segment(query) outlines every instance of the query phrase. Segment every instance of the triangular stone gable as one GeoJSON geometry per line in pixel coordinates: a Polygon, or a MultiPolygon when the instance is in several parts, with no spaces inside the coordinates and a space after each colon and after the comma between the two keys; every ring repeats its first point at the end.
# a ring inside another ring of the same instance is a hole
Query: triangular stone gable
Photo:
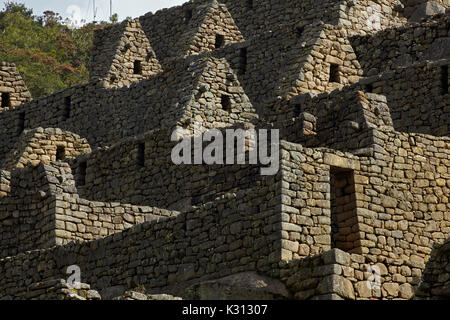
{"type": "Polygon", "coordinates": [[[0,63],[0,111],[15,107],[27,102],[31,101],[31,95],[15,65],[4,62],[0,63]]]}
{"type": "Polygon", "coordinates": [[[156,76],[139,84],[140,88],[136,88],[136,93],[141,98],[129,104],[130,113],[128,119],[133,123],[135,127],[152,129],[157,128],[173,129],[178,126],[193,131],[196,123],[200,123],[203,128],[225,127],[240,122],[252,122],[256,121],[257,116],[251,103],[237,77],[227,61],[223,58],[208,57],[204,54],[193,56],[187,59],[181,58],[171,60],[168,68],[156,76]],[[145,95],[140,94],[145,91],[145,95]],[[225,102],[225,107],[221,105],[225,102]]]}
{"type": "Polygon", "coordinates": [[[216,39],[216,35],[223,35],[223,45],[231,43],[245,41],[242,35],[225,5],[213,0],[202,4],[191,2],[173,8],[161,10],[155,13],[149,13],[139,18],[146,34],[153,46],[157,57],[162,64],[166,67],[167,63],[163,61],[168,58],[187,56],[200,53],[204,51],[211,51],[215,49],[216,39]]]}
{"type": "Polygon", "coordinates": [[[242,43],[231,45],[225,49],[214,52],[215,56],[224,56],[231,64],[238,76],[240,81],[252,103],[259,111],[259,115],[269,112],[276,102],[296,92],[295,88],[300,87],[304,79],[300,76],[306,62],[311,59],[311,48],[319,40],[321,28],[317,31],[317,25],[287,25],[274,27],[272,32],[260,35],[242,43]]]}
{"type": "Polygon", "coordinates": [[[192,89],[192,93],[190,101],[186,104],[183,117],[178,124],[190,130],[197,129],[199,125],[205,129],[220,128],[232,126],[241,123],[255,123],[259,120],[256,110],[250,101],[239,81],[237,76],[228,62],[225,58],[208,57],[205,55],[197,60],[191,67],[199,70],[196,74],[192,89]]]}
{"type": "Polygon", "coordinates": [[[79,155],[91,152],[91,148],[87,140],[71,132],[55,128],[37,128],[37,129],[26,131],[20,136],[14,147],[6,157],[3,164],[0,163],[2,169],[9,170],[13,170],[17,168],[23,168],[30,165],[35,167],[41,163],[48,165],[52,162],[59,160],[74,158],[79,155]],[[57,159],[58,148],[63,151],[63,159],[57,159]]]}
{"type": "Polygon", "coordinates": [[[91,75],[91,80],[96,81],[102,81],[104,87],[117,87],[128,86],[135,82],[145,79],[162,71],[162,68],[150,43],[140,24],[139,20],[126,20],[119,25],[103,30],[97,31],[95,37],[94,41],[96,49],[93,53],[91,75]]]}
{"type": "Polygon", "coordinates": [[[295,85],[285,86],[284,96],[288,98],[300,94],[310,92],[315,93],[330,92],[336,89],[341,89],[345,86],[357,82],[363,74],[360,64],[348,38],[342,35],[345,30],[329,25],[325,25],[317,32],[315,32],[312,43],[305,50],[306,55],[302,64],[295,85]]]}
{"type": "Polygon", "coordinates": [[[196,15],[192,18],[191,25],[194,27],[189,37],[185,37],[189,40],[187,43],[188,47],[184,54],[187,56],[200,53],[206,51],[212,51],[219,47],[232,43],[243,42],[245,40],[233,19],[225,4],[220,4],[215,0],[214,0],[206,5],[198,6],[196,15]],[[217,44],[218,38],[222,45],[217,44]]]}

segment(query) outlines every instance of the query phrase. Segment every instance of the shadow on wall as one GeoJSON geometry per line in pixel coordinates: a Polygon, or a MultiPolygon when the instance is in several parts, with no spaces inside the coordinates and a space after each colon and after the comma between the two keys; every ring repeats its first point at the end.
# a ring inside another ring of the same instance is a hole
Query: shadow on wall
{"type": "Polygon", "coordinates": [[[413,22],[418,22],[422,19],[425,19],[432,16],[446,12],[446,8],[450,8],[450,2],[447,0],[432,0],[434,1],[426,0],[400,0],[404,8],[403,11],[404,16],[408,18],[408,21],[413,22]]]}
{"type": "Polygon", "coordinates": [[[361,82],[365,90],[385,96],[393,122],[394,129],[399,132],[429,134],[435,136],[448,136],[450,128],[450,119],[448,115],[450,111],[449,76],[450,61],[444,59],[433,62],[425,62],[404,68],[399,68],[392,72],[387,72],[381,75],[368,78],[361,82]]]}
{"type": "Polygon", "coordinates": [[[450,15],[439,15],[433,19],[421,24],[408,25],[401,28],[388,29],[381,31],[374,35],[356,36],[349,38],[351,44],[354,50],[365,76],[374,76],[380,73],[388,71],[392,71],[399,67],[403,67],[429,60],[433,61],[450,58],[450,39],[448,33],[450,26],[450,15]]]}
{"type": "MultiPolygon", "coordinates": [[[[95,151],[91,154],[78,158],[71,162],[72,169],[80,196],[86,199],[97,201],[119,201],[136,205],[154,205],[161,208],[168,208],[185,212],[195,206],[215,200],[222,197],[237,194],[241,196],[256,194],[262,194],[263,185],[275,183],[272,176],[266,177],[260,175],[261,165],[249,165],[248,156],[245,164],[240,165],[174,164],[171,157],[174,149],[178,142],[171,142],[171,132],[165,130],[151,131],[137,138],[130,138],[106,150],[95,151]]],[[[223,155],[227,155],[227,150],[223,150],[223,155]]],[[[210,144],[205,143],[203,150],[210,144]]],[[[191,157],[195,154],[192,150],[191,157]]],[[[191,147],[196,146],[192,142],[191,147]]]]}
{"type": "Polygon", "coordinates": [[[449,238],[442,244],[435,244],[429,260],[426,265],[423,275],[422,281],[419,286],[416,292],[416,299],[433,300],[450,300],[450,238],[449,238]]]}

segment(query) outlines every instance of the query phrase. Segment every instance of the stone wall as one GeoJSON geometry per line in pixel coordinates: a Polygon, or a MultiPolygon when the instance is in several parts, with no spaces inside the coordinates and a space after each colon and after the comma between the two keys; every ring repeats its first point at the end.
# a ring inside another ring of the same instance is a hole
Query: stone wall
{"type": "Polygon", "coordinates": [[[60,129],[48,128],[37,128],[37,129],[25,131],[10,153],[5,159],[5,162],[0,166],[6,170],[11,170],[15,168],[23,168],[29,165],[35,166],[41,163],[49,165],[52,162],[76,157],[81,154],[90,153],[91,149],[86,140],[81,138],[77,135],[70,132],[64,132],[60,129]]]}
{"type": "Polygon", "coordinates": [[[290,112],[285,112],[277,117],[280,121],[274,125],[281,129],[281,134],[284,139],[311,147],[326,147],[349,152],[359,155],[370,153],[373,146],[373,129],[377,128],[385,130],[392,130],[392,120],[387,106],[385,96],[349,90],[343,91],[336,91],[329,95],[320,95],[316,97],[308,94],[293,98],[290,102],[290,112]],[[281,121],[282,119],[289,119],[291,116],[293,120],[281,121]]]}
{"type": "MultiPolygon", "coordinates": [[[[281,227],[282,233],[282,260],[287,261],[317,254],[332,249],[332,221],[333,217],[331,197],[331,178],[332,172],[330,165],[355,171],[360,169],[358,158],[349,154],[343,154],[332,150],[308,149],[300,145],[283,142],[283,150],[281,154],[282,162],[282,176],[283,180],[281,196],[281,207],[283,223],[281,227]]],[[[357,231],[350,225],[351,232],[348,236],[350,242],[357,239],[350,239],[357,231]]],[[[358,251],[359,244],[355,244],[355,250],[358,251]]],[[[355,178],[356,184],[356,189],[359,182],[355,178]]],[[[350,245],[347,250],[354,249],[350,245]]],[[[352,224],[359,224],[352,220],[352,224]]],[[[352,200],[356,201],[354,194],[352,200]]]]}
{"type": "Polygon", "coordinates": [[[407,20],[404,14],[401,0],[396,1],[388,0],[364,0],[354,1],[349,0],[345,1],[339,1],[339,19],[338,24],[344,27],[348,32],[348,37],[357,34],[363,35],[368,34],[374,34],[387,28],[399,27],[405,24],[407,20]]]}
{"type": "Polygon", "coordinates": [[[357,254],[349,254],[338,249],[334,249],[325,253],[300,260],[295,260],[288,263],[282,268],[281,277],[286,283],[289,289],[295,294],[295,298],[299,300],[369,300],[390,299],[408,300],[414,297],[414,293],[422,273],[422,269],[410,263],[401,260],[389,261],[379,261],[357,254]]]}
{"type": "MultiPolygon", "coordinates": [[[[72,288],[65,279],[55,279],[47,281],[34,283],[27,288],[27,292],[23,296],[19,297],[23,300],[74,300],[78,301],[93,300],[101,300],[101,297],[97,291],[91,290],[89,285],[81,283],[79,289],[72,288]]],[[[5,295],[0,298],[2,300],[12,300],[13,296],[5,295]]]]}
{"type": "Polygon", "coordinates": [[[191,211],[170,217],[162,217],[158,220],[152,220],[102,239],[81,243],[72,243],[43,250],[33,251],[0,260],[0,291],[2,296],[6,295],[16,298],[24,297],[27,288],[31,282],[40,282],[68,277],[65,273],[67,266],[78,265],[81,269],[82,282],[88,283],[94,288],[101,290],[116,286],[123,286],[131,288],[143,285],[150,289],[162,292],[182,292],[184,286],[206,279],[211,279],[249,270],[259,270],[267,273],[276,269],[281,253],[279,233],[280,216],[277,212],[277,190],[263,186],[256,192],[230,192],[212,201],[201,205],[191,211]]]}
{"type": "Polygon", "coordinates": [[[436,3],[444,7],[445,8],[449,8],[450,4],[449,0],[435,0],[431,1],[425,0],[402,0],[402,2],[404,6],[404,10],[405,16],[410,17],[412,16],[414,12],[419,8],[417,7],[423,6],[429,3],[436,3]]]}
{"type": "Polygon", "coordinates": [[[386,96],[386,101],[392,118],[394,129],[401,132],[420,133],[429,134],[437,136],[448,136],[450,129],[450,121],[447,115],[450,110],[450,96],[448,92],[448,82],[444,81],[443,76],[446,75],[448,80],[448,74],[442,70],[449,69],[449,60],[445,59],[432,62],[424,62],[413,66],[401,68],[397,68],[395,72],[389,72],[373,77],[367,78],[365,82],[361,82],[361,89],[386,96]]]}
{"type": "Polygon", "coordinates": [[[42,164],[34,168],[20,169],[10,172],[2,171],[2,182],[0,189],[5,190],[0,200],[0,229],[1,233],[0,244],[1,257],[10,256],[32,249],[49,247],[55,245],[62,245],[74,240],[85,241],[101,238],[121,231],[134,225],[164,217],[176,215],[178,213],[150,207],[140,207],[118,203],[107,203],[87,201],[79,197],[68,164],[54,162],[51,167],[42,164]]]}
{"type": "Polygon", "coordinates": [[[0,155],[6,156],[17,142],[24,129],[42,127],[51,127],[76,133],[87,140],[93,149],[110,145],[124,138],[137,135],[158,128],[174,129],[178,125],[193,130],[193,120],[203,123],[205,128],[230,126],[237,123],[257,121],[256,113],[233,71],[225,60],[204,55],[188,59],[177,59],[170,62],[171,67],[163,72],[128,88],[100,88],[94,83],[72,88],[48,97],[34,101],[0,113],[0,133],[4,139],[0,141],[0,155]],[[225,95],[229,100],[233,108],[227,108],[221,103],[225,95]]]}
{"type": "Polygon", "coordinates": [[[116,87],[129,86],[131,83],[138,82],[162,71],[162,67],[157,59],[149,41],[142,29],[139,20],[126,20],[120,24],[101,29],[95,31],[91,61],[90,80],[92,82],[101,81],[104,87],[116,87]]]}
{"type": "Polygon", "coordinates": [[[14,170],[11,173],[3,171],[2,178],[2,187],[7,186],[6,190],[0,200],[0,257],[12,256],[24,251],[38,248],[47,247],[55,244],[53,223],[54,225],[54,216],[52,215],[51,198],[47,196],[46,173],[43,167],[14,170]]]}
{"type": "MultiPolygon", "coordinates": [[[[283,221],[299,225],[303,229],[290,227],[294,235],[287,233],[283,237],[290,246],[293,256],[307,256],[310,252],[317,253],[331,249],[333,236],[345,237],[347,244],[341,244],[341,249],[352,252],[386,258],[402,259],[410,261],[423,269],[427,258],[431,252],[432,243],[444,241],[448,236],[450,229],[449,202],[448,139],[421,135],[390,132],[381,132],[374,129],[374,156],[356,156],[316,148],[310,149],[295,145],[284,144],[289,153],[282,151],[283,169],[282,206],[283,217],[283,221]],[[346,172],[353,177],[354,186],[346,201],[333,198],[340,195],[331,183],[340,172],[346,172]],[[343,225],[339,226],[338,232],[333,235],[332,226],[333,215],[340,216],[333,206],[349,200],[353,203],[353,207],[344,202],[349,211],[342,218],[343,225]]],[[[291,254],[286,252],[289,261],[291,254]]]]}
{"type": "Polygon", "coordinates": [[[0,67],[0,111],[7,110],[16,107],[25,102],[31,101],[31,95],[28,90],[16,68],[14,64],[7,63],[5,62],[1,62],[0,67]]]}
{"type": "Polygon", "coordinates": [[[347,33],[345,28],[337,28],[329,26],[325,26],[315,43],[310,49],[307,60],[304,64],[298,80],[301,84],[297,84],[296,90],[292,90],[288,96],[291,97],[299,93],[303,93],[310,92],[315,93],[330,92],[337,88],[341,88],[344,86],[357,82],[359,78],[363,74],[353,49],[346,37],[347,33]]]}
{"type": "MultiPolygon", "coordinates": [[[[426,298],[445,297],[448,290],[447,244],[436,255],[432,249],[448,240],[450,229],[450,141],[448,137],[448,61],[445,50],[448,16],[399,29],[388,29],[406,23],[401,3],[389,0],[335,1],[223,1],[196,0],[97,31],[91,82],[38,100],[0,109],[0,161],[9,171],[0,171],[0,298],[72,297],[65,284],[67,266],[80,266],[82,281],[103,292],[144,286],[151,291],[184,296],[188,286],[249,271],[283,280],[297,299],[411,299],[424,273],[424,281],[419,291],[426,298]],[[173,132],[194,135],[209,129],[281,128],[282,138],[279,155],[280,169],[274,176],[261,176],[261,165],[174,165],[170,154],[177,143],[170,140],[173,132]],[[379,288],[367,285],[379,279],[379,288]],[[387,49],[387,56],[378,48],[387,49]]],[[[0,88],[23,87],[21,82],[10,82],[0,88]]]]}
{"type": "Polygon", "coordinates": [[[346,40],[342,41],[342,34],[345,34],[345,30],[321,24],[306,25],[300,28],[297,24],[288,24],[277,27],[273,27],[273,31],[255,36],[243,43],[231,45],[214,54],[220,57],[225,57],[235,72],[242,86],[260,115],[267,116],[273,112],[274,105],[301,93],[312,92],[319,93],[333,90],[358,81],[362,73],[352,48],[346,40]],[[331,77],[332,65],[335,69],[336,79],[331,77]]]}
{"type": "MultiPolygon", "coordinates": [[[[372,142],[370,155],[358,157],[329,149],[307,148],[293,144],[283,144],[283,148],[290,152],[281,154],[282,166],[280,171],[282,182],[280,203],[283,222],[281,229],[283,233],[282,254],[286,260],[329,250],[332,245],[332,223],[333,201],[331,196],[333,176],[340,170],[351,171],[354,178],[353,207],[349,221],[344,223],[343,229],[349,224],[351,233],[338,233],[344,235],[347,243],[342,247],[355,252],[390,257],[410,258],[420,265],[430,252],[430,244],[434,241],[440,241],[449,233],[448,198],[448,170],[448,139],[412,134],[408,134],[372,129],[372,142]],[[411,240],[403,241],[404,236],[411,240]]],[[[88,161],[88,172],[85,189],[79,188],[86,198],[100,200],[124,199],[135,204],[147,203],[156,206],[178,206],[184,210],[238,189],[249,197],[257,191],[251,186],[258,185],[261,194],[268,191],[260,186],[267,184],[266,179],[258,178],[254,169],[244,167],[238,171],[234,167],[170,166],[169,151],[150,143],[147,139],[145,151],[145,167],[151,168],[153,174],[150,180],[140,173],[144,168],[137,165],[137,144],[125,143],[112,149],[109,153],[102,152],[96,153],[88,161]],[[214,190],[206,175],[215,177],[214,190]],[[161,154],[159,159],[151,155],[161,154]],[[170,192],[178,189],[177,194],[170,192]]]]}
{"type": "Polygon", "coordinates": [[[365,136],[361,136],[361,129],[372,127],[382,128],[382,130],[394,130],[402,132],[431,134],[437,136],[447,136],[450,126],[449,119],[446,115],[449,111],[449,94],[444,92],[442,77],[442,70],[448,67],[448,60],[440,60],[433,62],[426,62],[388,72],[372,77],[362,79],[358,82],[341,90],[326,94],[315,95],[311,94],[299,95],[288,102],[284,101],[274,108],[273,114],[269,117],[282,132],[285,138],[310,145],[323,146],[329,146],[343,150],[349,150],[351,144],[353,150],[357,149],[357,144],[362,142],[365,136]],[[352,135],[358,141],[351,139],[352,135]],[[303,132],[304,127],[307,131],[303,132]]]}
{"type": "Polygon", "coordinates": [[[450,21],[448,15],[442,15],[420,24],[413,24],[398,28],[387,29],[379,32],[375,35],[357,36],[350,39],[352,45],[365,76],[374,76],[382,72],[395,70],[398,67],[403,67],[427,60],[437,60],[450,58],[448,51],[450,32],[450,21]]]}
{"type": "Polygon", "coordinates": [[[312,24],[319,21],[332,25],[342,25],[351,33],[357,33],[374,32],[389,27],[398,26],[406,22],[406,19],[402,17],[401,8],[395,1],[384,0],[366,1],[322,1],[319,3],[316,1],[290,1],[276,2],[268,0],[222,0],[226,4],[241,31],[246,39],[250,39],[256,34],[260,34],[269,31],[276,26],[283,24],[299,23],[304,26],[312,24]],[[368,22],[372,16],[376,18],[373,24],[368,22]]]}
{"type": "Polygon", "coordinates": [[[201,203],[208,202],[223,194],[240,190],[245,193],[252,193],[258,186],[263,194],[267,190],[263,188],[270,180],[260,175],[260,166],[248,165],[235,166],[225,165],[208,165],[204,164],[192,165],[175,165],[172,160],[171,155],[173,149],[178,142],[170,142],[171,132],[162,130],[147,133],[143,136],[121,142],[108,149],[96,151],[90,155],[77,159],[71,164],[76,177],[75,181],[80,181],[79,167],[82,162],[86,164],[85,184],[78,187],[80,193],[84,198],[99,201],[116,201],[120,199],[124,201],[138,205],[147,205],[184,210],[201,203]]]}
{"type": "Polygon", "coordinates": [[[416,298],[426,300],[444,299],[448,300],[450,297],[450,264],[449,260],[450,256],[450,241],[448,238],[442,245],[436,245],[426,266],[421,283],[420,284],[416,293],[416,298]]]}
{"type": "Polygon", "coordinates": [[[151,12],[139,18],[144,31],[153,47],[156,53],[157,58],[165,65],[164,59],[171,57],[182,57],[194,54],[198,54],[207,50],[213,50],[231,43],[244,41],[241,33],[234,23],[233,19],[225,5],[220,4],[213,0],[206,0],[195,3],[189,1],[181,6],[173,7],[169,9],[160,10],[154,14],[151,12]],[[223,36],[219,44],[217,41],[217,35],[223,36]]]}

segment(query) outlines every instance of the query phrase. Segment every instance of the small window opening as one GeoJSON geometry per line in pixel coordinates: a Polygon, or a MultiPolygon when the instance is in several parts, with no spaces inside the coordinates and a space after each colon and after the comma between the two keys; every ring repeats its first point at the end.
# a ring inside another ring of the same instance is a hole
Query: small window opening
{"type": "Polygon", "coordinates": [[[329,82],[341,83],[340,82],[339,71],[339,66],[336,64],[331,64],[330,67],[330,77],[329,82]]]}
{"type": "Polygon", "coordinates": [[[231,100],[230,96],[226,95],[223,95],[221,98],[221,103],[223,110],[230,112],[231,112],[232,106],[231,100]]]}
{"type": "Polygon", "coordinates": [[[248,61],[247,57],[248,51],[247,53],[247,48],[242,48],[240,51],[240,62],[239,73],[242,75],[246,73],[247,69],[247,61],[248,61]]]}
{"type": "Polygon", "coordinates": [[[441,67],[441,84],[442,94],[447,94],[449,93],[448,86],[449,88],[448,77],[449,77],[448,72],[448,65],[441,67]]]}
{"type": "Polygon", "coordinates": [[[22,133],[24,131],[25,127],[25,112],[21,112],[19,115],[18,126],[19,133],[22,133]]]}
{"type": "Polygon", "coordinates": [[[142,75],[142,64],[140,60],[136,60],[134,63],[134,69],[133,71],[135,75],[142,75]]]}
{"type": "Polygon", "coordinates": [[[299,104],[295,104],[294,107],[294,116],[295,118],[299,117],[302,111],[302,106],[299,104]]]}
{"type": "Polygon", "coordinates": [[[253,4],[253,0],[247,0],[247,8],[249,9],[253,9],[254,5],[253,4]]]}
{"type": "Polygon", "coordinates": [[[11,100],[10,93],[2,93],[1,96],[1,107],[4,108],[11,107],[11,100]]]}
{"type": "Polygon", "coordinates": [[[373,84],[367,84],[365,87],[365,91],[368,93],[372,93],[374,88],[373,89],[373,84]]]}
{"type": "Polygon", "coordinates": [[[65,98],[64,106],[64,118],[66,119],[70,118],[71,114],[71,104],[72,106],[71,97],[69,96],[65,98]]]}
{"type": "Polygon", "coordinates": [[[87,166],[87,162],[85,161],[80,163],[78,168],[79,184],[81,186],[85,186],[86,184],[87,166]]]}
{"type": "Polygon", "coordinates": [[[295,32],[298,38],[300,39],[302,36],[304,31],[304,27],[296,27],[295,30],[295,32]]]}
{"type": "Polygon", "coordinates": [[[189,23],[193,16],[193,10],[191,9],[187,9],[187,11],[186,9],[184,13],[185,15],[184,20],[185,24],[188,24],[189,23]]]}
{"type": "Polygon", "coordinates": [[[137,163],[140,167],[144,167],[145,165],[145,143],[139,143],[138,145],[137,162],[137,163]]]}
{"type": "Polygon", "coordinates": [[[66,155],[66,152],[65,147],[61,146],[57,146],[56,155],[56,161],[60,161],[65,159],[66,155]]]}
{"type": "Polygon", "coordinates": [[[225,44],[225,36],[223,35],[217,34],[216,37],[215,44],[215,48],[217,49],[223,47],[225,44]]]}

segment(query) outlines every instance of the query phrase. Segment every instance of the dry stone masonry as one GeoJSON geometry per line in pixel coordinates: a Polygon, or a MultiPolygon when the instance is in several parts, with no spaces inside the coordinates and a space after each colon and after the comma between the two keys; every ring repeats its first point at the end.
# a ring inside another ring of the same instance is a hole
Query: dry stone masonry
{"type": "Polygon", "coordinates": [[[34,101],[13,64],[0,64],[0,299],[138,300],[233,299],[363,300],[370,299],[449,299],[450,182],[449,1],[412,0],[271,1],[267,0],[191,0],[183,5],[155,12],[96,31],[89,82],[34,101]],[[261,164],[174,165],[170,155],[177,142],[171,140],[172,133],[188,132],[192,137],[207,129],[278,129],[280,133],[279,171],[273,176],[260,176],[261,164]],[[81,283],[75,288],[70,279],[72,269],[80,270],[81,283]]]}
{"type": "Polygon", "coordinates": [[[15,65],[5,62],[1,62],[0,67],[0,111],[11,109],[23,103],[27,102],[31,100],[31,95],[28,90],[24,83],[22,78],[17,70],[15,65]]]}

